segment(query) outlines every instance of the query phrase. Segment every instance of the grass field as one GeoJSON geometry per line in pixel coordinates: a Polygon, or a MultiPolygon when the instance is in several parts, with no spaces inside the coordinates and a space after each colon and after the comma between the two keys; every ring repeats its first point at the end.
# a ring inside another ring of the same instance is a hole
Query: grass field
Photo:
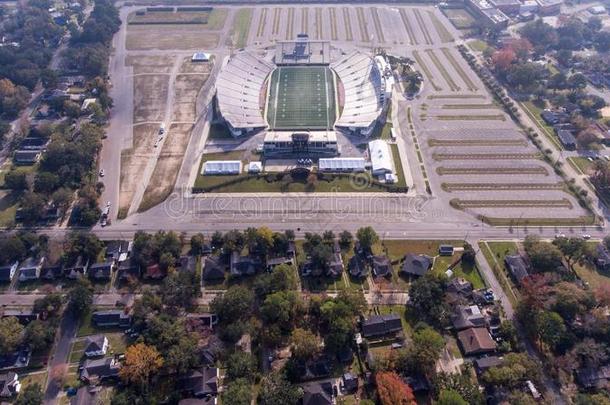
{"type": "Polygon", "coordinates": [[[568,162],[583,174],[588,174],[588,172],[593,166],[593,162],[589,161],[586,157],[568,157],[568,162]]]}
{"type": "Polygon", "coordinates": [[[200,24],[211,30],[218,30],[223,27],[228,13],[228,9],[222,8],[215,8],[211,11],[179,11],[147,12],[139,15],[134,11],[128,18],[128,24],[153,24],[157,25],[168,24],[200,24]]]}
{"type": "Polygon", "coordinates": [[[199,29],[192,25],[169,24],[167,25],[130,25],[127,31],[126,46],[127,50],[151,50],[155,49],[162,50],[197,50],[213,48],[217,46],[220,37],[218,33],[199,29]]]}
{"type": "Polygon", "coordinates": [[[268,110],[268,121],[272,129],[317,129],[322,130],[331,129],[335,121],[335,107],[332,74],[327,67],[280,67],[272,73],[268,110]]]}
{"type": "Polygon", "coordinates": [[[253,10],[250,8],[240,8],[235,15],[233,30],[233,37],[234,45],[238,48],[242,48],[246,46],[248,38],[248,35],[252,18],[252,14],[253,10]]]}
{"type": "Polygon", "coordinates": [[[460,30],[472,28],[475,25],[476,21],[475,17],[469,12],[465,9],[461,8],[453,8],[449,9],[442,9],[442,11],[455,27],[460,30]]]}

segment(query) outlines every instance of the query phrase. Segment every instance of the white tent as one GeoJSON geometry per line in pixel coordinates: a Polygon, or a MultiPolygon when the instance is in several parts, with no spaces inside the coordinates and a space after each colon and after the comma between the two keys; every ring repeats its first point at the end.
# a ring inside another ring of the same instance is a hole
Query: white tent
{"type": "Polygon", "coordinates": [[[242,165],[241,161],[223,161],[219,160],[217,161],[209,161],[205,162],[203,167],[202,174],[209,175],[215,175],[224,174],[228,175],[233,174],[237,174],[241,173],[242,165]]]}
{"type": "Polygon", "coordinates": [[[320,158],[318,166],[320,171],[331,171],[364,172],[366,163],[364,158],[353,157],[351,158],[320,158]]]}
{"type": "Polygon", "coordinates": [[[249,163],[248,168],[248,172],[251,173],[261,173],[263,169],[262,162],[258,161],[253,161],[249,163]]]}
{"type": "Polygon", "coordinates": [[[383,140],[378,139],[368,143],[372,169],[372,174],[375,176],[384,175],[389,173],[393,173],[394,169],[393,157],[389,145],[383,140]]]}

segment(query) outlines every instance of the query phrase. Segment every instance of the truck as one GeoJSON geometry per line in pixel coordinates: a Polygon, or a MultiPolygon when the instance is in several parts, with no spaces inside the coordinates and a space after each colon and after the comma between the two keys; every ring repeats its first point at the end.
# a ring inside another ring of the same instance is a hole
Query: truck
{"type": "Polygon", "coordinates": [[[159,134],[162,135],[165,133],[165,123],[161,123],[159,130],[159,134]]]}

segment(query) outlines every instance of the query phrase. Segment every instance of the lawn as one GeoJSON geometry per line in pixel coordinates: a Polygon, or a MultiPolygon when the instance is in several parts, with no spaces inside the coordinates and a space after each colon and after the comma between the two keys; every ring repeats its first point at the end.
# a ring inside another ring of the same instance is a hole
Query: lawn
{"type": "Polygon", "coordinates": [[[36,372],[27,374],[19,374],[19,379],[22,385],[21,389],[24,389],[30,385],[37,383],[44,389],[46,384],[47,376],[47,372],[45,371],[36,372]]]}
{"type": "Polygon", "coordinates": [[[505,256],[513,254],[517,252],[517,245],[513,242],[479,242],[479,247],[488,263],[506,294],[508,298],[514,306],[518,304],[517,290],[508,276],[505,269],[504,260],[505,256]]]}
{"type": "Polygon", "coordinates": [[[115,354],[121,354],[125,352],[127,346],[127,342],[125,334],[121,332],[116,332],[114,333],[109,333],[104,335],[108,338],[110,348],[108,353],[115,354]]]}
{"type": "Polygon", "coordinates": [[[578,171],[579,171],[583,174],[588,174],[589,170],[592,168],[593,164],[594,163],[587,158],[578,156],[580,157],[570,157],[568,158],[568,162],[578,171]]]}
{"type": "MultiPolygon", "coordinates": [[[[601,270],[596,266],[590,265],[586,263],[581,264],[576,262],[574,265],[574,269],[580,279],[581,279],[586,283],[592,288],[595,289],[599,287],[603,287],[610,288],[610,272],[608,272],[601,270]]],[[[596,247],[597,242],[586,242],[596,247]]]]}
{"type": "Polygon", "coordinates": [[[484,52],[485,50],[489,48],[489,46],[485,41],[477,39],[475,39],[468,42],[468,45],[472,50],[480,52],[484,52]]]}
{"type": "Polygon", "coordinates": [[[396,171],[397,179],[396,185],[399,187],[406,187],[406,181],[403,168],[398,145],[394,144],[390,144],[391,149],[394,162],[396,171]]]}
{"type": "Polygon", "coordinates": [[[76,341],[72,346],[70,353],[69,360],[70,363],[78,363],[84,354],[84,350],[86,345],[86,339],[76,341]]]}
{"type": "Polygon", "coordinates": [[[553,128],[545,123],[540,114],[544,110],[530,101],[525,102],[521,102],[521,105],[525,111],[535,123],[539,129],[555,146],[559,150],[563,149],[554,132],[553,128]]]}
{"type": "Polygon", "coordinates": [[[469,12],[464,8],[443,8],[441,10],[450,21],[457,29],[462,30],[471,28],[475,26],[476,22],[476,18],[469,12]]]}
{"type": "Polygon", "coordinates": [[[15,217],[19,204],[20,199],[18,194],[16,193],[3,190],[0,190],[0,227],[9,227],[14,225],[15,221],[15,217]]]}
{"type": "Polygon", "coordinates": [[[236,48],[242,48],[246,46],[251,22],[252,18],[252,8],[243,8],[238,10],[235,16],[234,22],[233,33],[233,40],[236,48]]]}

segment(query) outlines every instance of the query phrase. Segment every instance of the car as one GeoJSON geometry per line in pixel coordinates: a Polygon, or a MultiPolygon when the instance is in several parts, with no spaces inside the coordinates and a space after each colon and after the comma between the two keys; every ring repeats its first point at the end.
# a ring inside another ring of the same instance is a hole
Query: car
{"type": "Polygon", "coordinates": [[[582,238],[586,240],[591,239],[591,235],[589,234],[584,234],[583,233],[582,238]]]}
{"type": "Polygon", "coordinates": [[[111,202],[109,201],[107,201],[106,206],[106,207],[110,207],[111,206],[111,202]]]}
{"type": "Polygon", "coordinates": [[[591,162],[595,161],[594,160],[592,157],[588,157],[587,160],[591,162]]]}
{"type": "Polygon", "coordinates": [[[99,173],[100,178],[101,177],[104,177],[105,173],[104,169],[101,169],[99,173]]]}
{"type": "Polygon", "coordinates": [[[105,227],[107,224],[107,219],[108,218],[104,217],[101,219],[101,223],[100,223],[102,227],[105,227]]]}

